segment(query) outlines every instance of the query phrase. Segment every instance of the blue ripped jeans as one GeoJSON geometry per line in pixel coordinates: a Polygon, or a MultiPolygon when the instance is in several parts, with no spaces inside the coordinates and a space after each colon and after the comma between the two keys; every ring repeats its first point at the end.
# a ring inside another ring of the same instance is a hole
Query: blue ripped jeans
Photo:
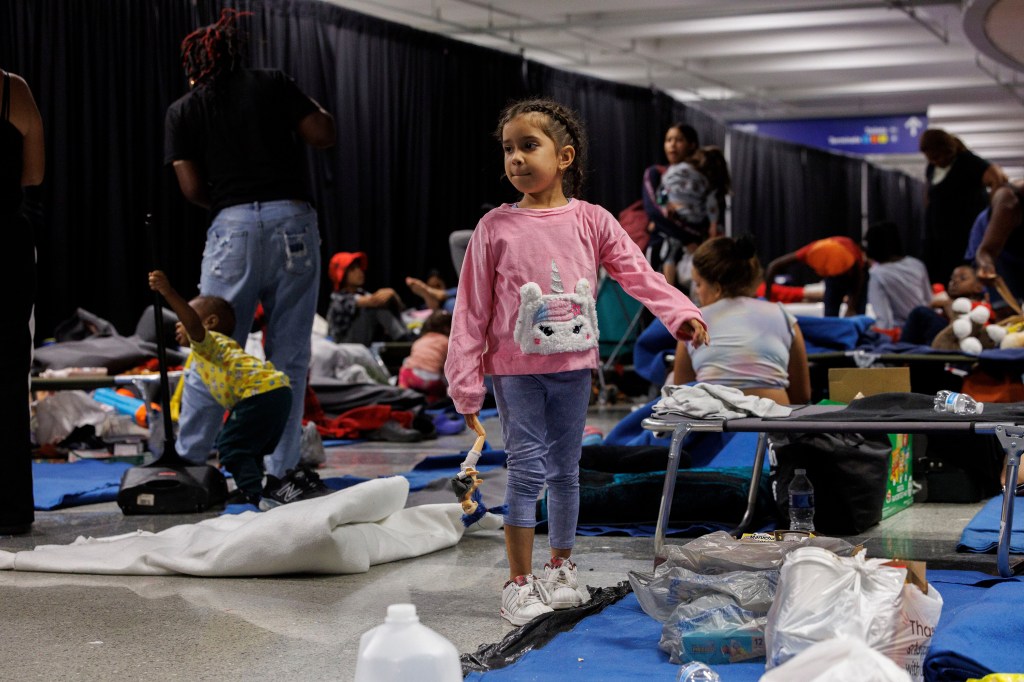
{"type": "Polygon", "coordinates": [[[545,482],[548,488],[548,530],[550,547],[558,549],[571,549],[574,545],[579,509],[579,465],[583,434],[591,392],[591,370],[586,369],[550,374],[493,376],[493,383],[507,457],[508,481],[506,492],[507,513],[504,518],[506,525],[533,528],[536,524],[536,503],[545,482]]]}
{"type": "MultiPolygon", "coordinates": [[[[244,347],[258,303],[262,303],[267,323],[263,346],[268,360],[290,378],[293,398],[288,421],[275,450],[264,460],[267,473],[279,477],[297,465],[300,458],[299,444],[307,374],[311,353],[311,332],[318,294],[320,273],[320,242],[316,211],[305,201],[256,202],[228,207],[218,213],[208,231],[201,267],[200,294],[223,297],[232,304],[237,320],[233,338],[244,347]]],[[[221,426],[224,409],[215,402],[195,371],[186,373],[179,424],[178,451],[185,458],[194,463],[205,463],[221,426]]]]}

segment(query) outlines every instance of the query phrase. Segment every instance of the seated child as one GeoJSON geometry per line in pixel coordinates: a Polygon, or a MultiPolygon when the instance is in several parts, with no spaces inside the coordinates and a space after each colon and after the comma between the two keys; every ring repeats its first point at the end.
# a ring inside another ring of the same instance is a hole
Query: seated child
{"type": "Polygon", "coordinates": [[[976,275],[974,268],[969,265],[961,265],[954,269],[945,292],[933,296],[930,306],[919,306],[911,310],[903,327],[900,337],[901,342],[923,345],[930,345],[936,336],[956,317],[952,311],[952,301],[957,298],[966,297],[972,301],[972,307],[985,306],[991,309],[984,284],[976,275]]]}
{"type": "Polygon", "coordinates": [[[149,287],[163,296],[179,319],[176,328],[178,343],[191,346],[193,367],[208,387],[213,398],[230,412],[214,443],[221,463],[230,472],[244,499],[265,509],[277,506],[277,502],[263,496],[263,458],[274,450],[285,427],[292,406],[292,392],[288,377],[271,364],[246,353],[230,335],[235,327],[234,311],[227,301],[219,297],[199,296],[188,303],[174,290],[165,274],[158,270],[148,274],[149,287]]]}
{"type": "Polygon", "coordinates": [[[974,268],[969,265],[961,265],[953,270],[945,294],[934,296],[931,303],[932,308],[941,309],[947,324],[955,317],[952,311],[952,301],[957,298],[965,297],[971,300],[973,308],[983,306],[989,309],[991,318],[992,307],[988,299],[988,294],[984,282],[978,277],[974,268]]]}
{"type": "Polygon", "coordinates": [[[397,293],[392,288],[383,288],[371,293],[364,289],[367,258],[363,252],[339,252],[332,257],[329,266],[329,276],[334,286],[327,314],[329,335],[336,343],[359,343],[369,346],[376,338],[379,329],[387,339],[398,341],[409,340],[410,335],[400,318],[401,311],[404,307],[397,293]]]}
{"type": "Polygon", "coordinates": [[[424,281],[410,276],[405,278],[406,285],[418,296],[423,299],[425,308],[431,310],[443,309],[451,313],[454,308],[454,299],[457,292],[455,287],[449,288],[436,270],[432,270],[424,281]]]}
{"type": "Polygon", "coordinates": [[[916,307],[929,304],[932,300],[932,290],[925,264],[918,259],[905,253],[897,225],[889,220],[872,223],[865,235],[865,251],[870,263],[867,296],[868,302],[872,307],[877,329],[897,331],[903,327],[911,310],[916,307]]]}
{"type": "Polygon", "coordinates": [[[444,375],[444,366],[447,356],[452,317],[447,311],[437,310],[430,315],[423,325],[420,337],[413,343],[410,354],[403,362],[398,375],[398,386],[405,388],[409,388],[426,394],[428,403],[433,403],[445,396],[447,387],[444,375]]]}
{"type": "Polygon", "coordinates": [[[684,161],[669,166],[663,175],[658,194],[661,202],[667,207],[670,217],[683,224],[699,229],[705,235],[711,222],[717,222],[717,203],[712,200],[709,183],[694,161],[684,161]]]}
{"type": "Polygon", "coordinates": [[[690,270],[693,252],[708,235],[712,225],[719,223],[718,203],[708,179],[701,165],[701,157],[694,157],[671,165],[661,175],[661,182],[657,191],[657,201],[662,206],[665,216],[680,227],[684,240],[666,236],[662,255],[665,265],[663,271],[669,281],[681,284],[684,290],[690,290],[690,270]]]}

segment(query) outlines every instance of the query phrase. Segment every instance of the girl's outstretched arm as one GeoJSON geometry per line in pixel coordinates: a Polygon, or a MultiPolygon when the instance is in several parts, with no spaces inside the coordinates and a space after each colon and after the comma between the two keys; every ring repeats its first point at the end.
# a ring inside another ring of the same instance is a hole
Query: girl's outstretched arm
{"type": "Polygon", "coordinates": [[[688,338],[693,347],[697,348],[703,345],[710,345],[710,337],[706,328],[702,322],[695,318],[686,321],[681,325],[680,330],[681,335],[688,338]]]}

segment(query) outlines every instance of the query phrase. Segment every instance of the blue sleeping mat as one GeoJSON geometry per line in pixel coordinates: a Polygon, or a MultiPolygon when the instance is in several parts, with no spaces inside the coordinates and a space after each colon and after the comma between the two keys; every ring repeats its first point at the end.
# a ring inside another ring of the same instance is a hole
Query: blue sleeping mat
{"type": "MultiPolygon", "coordinates": [[[[1024,577],[1002,579],[978,572],[950,571],[928,571],[928,581],[943,595],[944,607],[925,661],[925,679],[929,682],[943,682],[981,677],[992,672],[1019,672],[1024,670],[1024,617],[1024,577]]],[[[629,594],[620,601],[581,621],[570,631],[561,633],[545,646],[528,652],[512,665],[501,669],[467,675],[466,680],[634,680],[674,680],[678,669],[658,647],[662,625],[642,611],[634,594],[629,594]]],[[[724,682],[756,682],[766,671],[762,661],[711,665],[724,682]]]]}
{"type": "Polygon", "coordinates": [[[116,500],[121,478],[125,470],[131,468],[131,464],[119,462],[80,461],[72,463],[45,463],[33,462],[32,467],[35,509],[43,511],[75,506],[116,500]]]}
{"type": "MultiPolygon", "coordinates": [[[[971,520],[964,529],[957,547],[957,552],[984,553],[996,552],[998,546],[1003,499],[1001,495],[989,500],[985,505],[971,520]]],[[[1019,497],[1015,500],[1010,543],[1010,553],[1024,554],[1024,498],[1019,497]]]]}

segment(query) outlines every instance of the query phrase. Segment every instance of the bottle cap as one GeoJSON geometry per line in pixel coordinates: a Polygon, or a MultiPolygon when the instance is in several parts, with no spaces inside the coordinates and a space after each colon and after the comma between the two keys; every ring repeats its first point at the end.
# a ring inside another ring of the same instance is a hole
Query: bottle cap
{"type": "Polygon", "coordinates": [[[388,605],[385,623],[410,623],[419,622],[415,604],[401,603],[399,604],[388,605]]]}
{"type": "Polygon", "coordinates": [[[982,414],[984,407],[984,403],[978,402],[975,408],[976,414],[982,414]]]}
{"type": "Polygon", "coordinates": [[[794,470],[794,474],[797,475],[802,475],[800,474],[806,475],[806,469],[800,468],[794,470]]]}

